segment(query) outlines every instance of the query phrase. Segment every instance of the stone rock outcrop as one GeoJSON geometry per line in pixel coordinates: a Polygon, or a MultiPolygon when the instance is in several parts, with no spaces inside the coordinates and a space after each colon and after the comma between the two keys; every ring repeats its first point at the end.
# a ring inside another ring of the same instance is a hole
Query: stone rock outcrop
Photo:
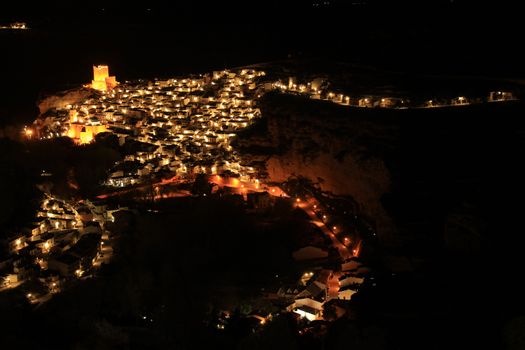
{"type": "Polygon", "coordinates": [[[64,108],[68,105],[77,103],[87,98],[95,93],[93,90],[85,88],[79,88],[61,92],[53,95],[48,96],[42,99],[38,103],[38,107],[41,115],[52,109],[57,109],[64,108]]]}
{"type": "Polygon", "coordinates": [[[391,217],[387,214],[381,202],[382,196],[390,191],[391,183],[391,169],[386,165],[399,146],[399,128],[389,114],[384,114],[376,110],[362,110],[350,109],[327,103],[290,96],[268,94],[261,102],[263,119],[254,129],[240,134],[234,145],[248,162],[265,158],[266,172],[270,181],[281,182],[292,176],[303,176],[318,184],[321,190],[337,195],[350,196],[358,203],[361,212],[374,222],[379,236],[386,243],[392,239],[396,229],[391,217]]]}

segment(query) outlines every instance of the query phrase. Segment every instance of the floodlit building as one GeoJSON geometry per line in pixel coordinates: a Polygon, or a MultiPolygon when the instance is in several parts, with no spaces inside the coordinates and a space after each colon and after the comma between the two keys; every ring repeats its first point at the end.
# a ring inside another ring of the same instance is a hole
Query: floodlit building
{"type": "Polygon", "coordinates": [[[86,121],[84,118],[79,118],[77,110],[70,110],[69,129],[67,135],[71,138],[77,143],[82,144],[86,144],[92,142],[97,134],[107,131],[106,126],[102,124],[98,118],[91,118],[86,121]]]}
{"type": "Polygon", "coordinates": [[[303,318],[305,318],[311,321],[322,318],[321,316],[323,309],[323,303],[317,301],[310,298],[303,298],[295,300],[293,304],[288,307],[288,310],[298,314],[303,318]]]}
{"type": "Polygon", "coordinates": [[[98,65],[93,67],[93,79],[91,85],[93,89],[101,91],[107,91],[112,89],[117,86],[118,83],[115,76],[109,76],[109,69],[107,65],[98,65]]]}
{"type": "Polygon", "coordinates": [[[358,106],[361,107],[373,107],[373,102],[371,98],[365,97],[367,98],[360,98],[358,101],[358,106]]]}
{"type": "Polygon", "coordinates": [[[397,108],[402,107],[404,103],[403,99],[399,98],[390,97],[386,97],[382,98],[374,104],[382,108],[397,108]]]}
{"type": "Polygon", "coordinates": [[[338,299],[349,300],[353,297],[352,296],[356,293],[356,291],[349,288],[345,288],[338,291],[338,299]]]}
{"type": "Polygon", "coordinates": [[[451,102],[451,104],[456,106],[461,105],[468,105],[469,103],[468,99],[462,96],[458,96],[460,97],[453,98],[451,102]]]}
{"type": "Polygon", "coordinates": [[[489,95],[489,102],[501,101],[514,100],[515,98],[512,92],[504,91],[491,91],[489,95]]]}

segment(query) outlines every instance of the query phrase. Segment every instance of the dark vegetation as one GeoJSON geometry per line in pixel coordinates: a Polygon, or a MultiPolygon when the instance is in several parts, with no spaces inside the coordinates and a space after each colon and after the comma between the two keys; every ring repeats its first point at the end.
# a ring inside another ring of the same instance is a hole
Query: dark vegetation
{"type": "Polygon", "coordinates": [[[7,231],[29,222],[34,216],[36,206],[41,195],[38,185],[43,189],[65,198],[77,197],[84,198],[96,194],[100,187],[100,182],[104,180],[110,167],[121,158],[120,152],[110,138],[105,138],[102,134],[96,142],[85,146],[75,146],[69,138],[60,138],[39,141],[19,142],[4,138],[0,138],[0,181],[0,227],[7,231]]]}

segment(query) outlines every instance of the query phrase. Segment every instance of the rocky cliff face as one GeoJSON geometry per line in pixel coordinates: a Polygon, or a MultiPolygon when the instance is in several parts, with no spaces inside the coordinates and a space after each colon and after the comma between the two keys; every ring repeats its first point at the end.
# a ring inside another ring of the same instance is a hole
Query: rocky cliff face
{"type": "Polygon", "coordinates": [[[93,90],[85,88],[81,88],[77,89],[74,89],[48,96],[44,98],[38,102],[38,107],[41,115],[49,110],[53,109],[64,108],[68,105],[77,103],[85,99],[94,94],[93,90]]]}
{"type": "Polygon", "coordinates": [[[376,110],[362,110],[350,109],[323,102],[307,100],[297,97],[269,94],[262,101],[261,107],[264,118],[260,124],[240,135],[234,144],[239,149],[245,160],[264,160],[269,181],[283,182],[291,176],[303,176],[318,184],[322,190],[337,195],[351,196],[357,202],[362,213],[375,222],[378,234],[386,243],[392,239],[396,228],[381,202],[382,196],[390,191],[392,171],[388,165],[390,159],[397,151],[399,139],[399,130],[392,118],[376,110]]]}

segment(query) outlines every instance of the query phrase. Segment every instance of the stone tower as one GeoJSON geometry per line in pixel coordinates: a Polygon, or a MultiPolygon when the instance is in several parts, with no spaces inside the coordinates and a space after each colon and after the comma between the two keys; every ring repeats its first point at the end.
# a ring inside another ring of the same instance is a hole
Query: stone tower
{"type": "Polygon", "coordinates": [[[94,89],[101,91],[107,91],[113,89],[118,83],[115,76],[109,76],[109,69],[107,65],[98,65],[93,67],[93,78],[91,86],[94,89]]]}

